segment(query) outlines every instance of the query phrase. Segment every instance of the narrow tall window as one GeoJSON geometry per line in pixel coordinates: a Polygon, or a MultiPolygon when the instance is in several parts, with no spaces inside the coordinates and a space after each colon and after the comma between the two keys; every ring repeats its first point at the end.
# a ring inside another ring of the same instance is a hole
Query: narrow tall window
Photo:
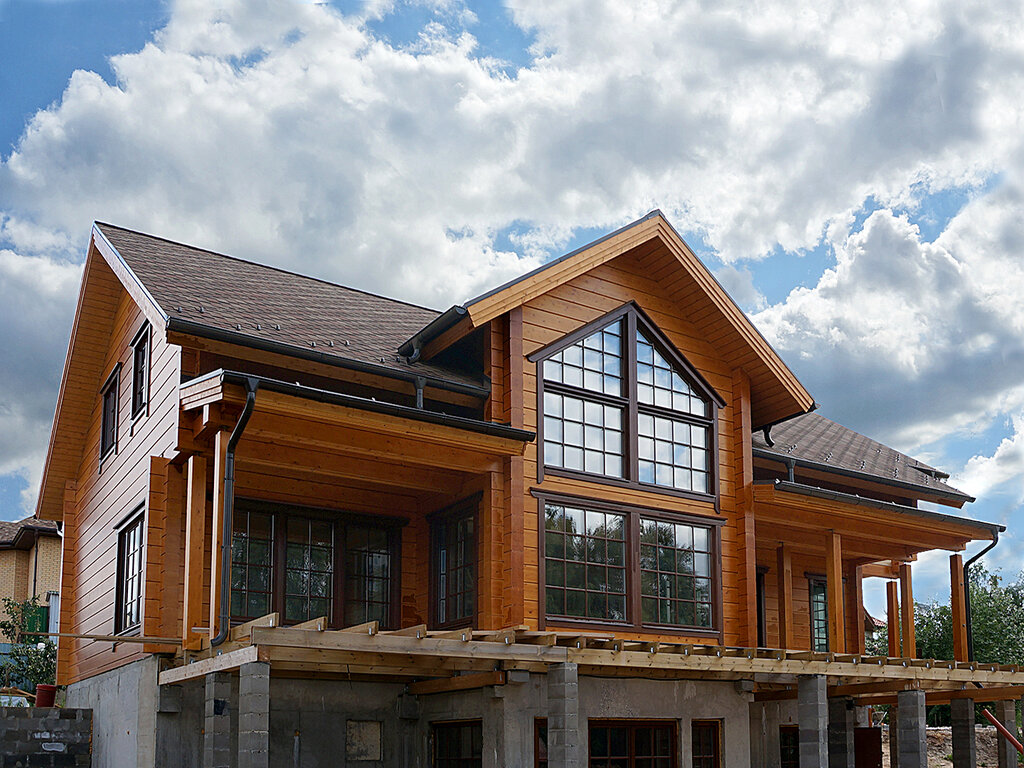
{"type": "Polygon", "coordinates": [[[476,507],[476,498],[439,515],[432,523],[433,576],[434,600],[434,624],[438,626],[455,626],[472,624],[476,610],[476,507]]]}
{"type": "Polygon", "coordinates": [[[141,514],[122,527],[118,534],[117,582],[115,605],[115,634],[136,628],[141,622],[143,571],[143,529],[144,515],[141,514]]]}
{"type": "Polygon", "coordinates": [[[117,440],[117,426],[119,373],[121,368],[117,367],[107,380],[102,390],[101,432],[100,451],[100,458],[102,459],[115,449],[117,440]]]}
{"type": "Polygon", "coordinates": [[[799,768],[799,728],[795,725],[784,725],[779,727],[780,753],[780,768],[799,768]]]}
{"type": "Polygon", "coordinates": [[[829,652],[828,609],[826,583],[824,579],[808,578],[811,627],[811,650],[817,652],[829,652]]]}
{"type": "Polygon", "coordinates": [[[233,616],[261,617],[271,612],[273,584],[273,561],[274,521],[273,516],[267,513],[238,509],[233,516],[234,528],[231,547],[232,556],[231,575],[232,588],[231,595],[231,612],[233,616]]]}
{"type": "Polygon", "coordinates": [[[437,723],[432,725],[433,747],[433,768],[478,768],[483,765],[482,754],[482,721],[466,721],[465,722],[437,723]]]}
{"type": "Polygon", "coordinates": [[[691,732],[692,736],[692,751],[693,759],[692,764],[693,768],[721,768],[721,721],[702,721],[694,720],[692,724],[691,732]]]}
{"type": "Polygon", "coordinates": [[[133,419],[147,410],[149,399],[150,353],[150,328],[147,323],[136,337],[133,343],[132,396],[132,405],[131,414],[133,419]]]}

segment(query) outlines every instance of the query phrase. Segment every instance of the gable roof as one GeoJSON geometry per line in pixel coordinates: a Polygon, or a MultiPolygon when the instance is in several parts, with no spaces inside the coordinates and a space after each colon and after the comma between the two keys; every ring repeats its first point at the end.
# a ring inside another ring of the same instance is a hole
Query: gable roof
{"type": "Polygon", "coordinates": [[[438,364],[423,363],[412,366],[398,354],[398,347],[406,338],[438,317],[438,311],[108,224],[97,222],[93,230],[101,239],[98,245],[126,268],[123,283],[137,282],[142,304],[148,300],[169,328],[201,336],[227,336],[236,343],[276,347],[285,354],[310,353],[325,361],[349,361],[410,377],[420,376],[470,387],[483,387],[480,379],[438,364]]]}
{"type": "Polygon", "coordinates": [[[55,522],[37,519],[33,517],[27,517],[18,521],[0,521],[0,549],[7,548],[17,548],[27,535],[34,539],[36,535],[58,536],[57,526],[55,522]]]}
{"type": "Polygon", "coordinates": [[[949,475],[920,461],[847,428],[816,413],[808,413],[775,425],[770,430],[772,445],[768,444],[762,432],[756,432],[751,436],[755,455],[785,461],[791,459],[806,467],[857,477],[945,499],[958,506],[975,499],[944,482],[949,475]]]}
{"type": "Polygon", "coordinates": [[[522,276],[447,311],[433,323],[408,339],[402,347],[402,353],[415,357],[445,342],[451,342],[497,317],[585,273],[641,246],[658,250],[677,263],[682,273],[688,277],[686,288],[695,287],[697,292],[687,300],[699,303],[692,311],[710,316],[721,325],[722,343],[717,344],[732,367],[744,369],[751,381],[752,420],[755,429],[812,410],[815,401],[781,358],[675,230],[658,209],[642,218],[522,276]]]}

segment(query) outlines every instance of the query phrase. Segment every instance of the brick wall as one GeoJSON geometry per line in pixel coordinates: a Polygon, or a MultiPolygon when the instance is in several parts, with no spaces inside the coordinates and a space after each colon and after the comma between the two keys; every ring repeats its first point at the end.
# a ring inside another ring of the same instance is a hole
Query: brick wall
{"type": "Polygon", "coordinates": [[[91,765],[92,743],[92,710],[67,708],[34,708],[0,707],[0,744],[2,744],[3,766],[27,768],[87,768],[91,765]]]}

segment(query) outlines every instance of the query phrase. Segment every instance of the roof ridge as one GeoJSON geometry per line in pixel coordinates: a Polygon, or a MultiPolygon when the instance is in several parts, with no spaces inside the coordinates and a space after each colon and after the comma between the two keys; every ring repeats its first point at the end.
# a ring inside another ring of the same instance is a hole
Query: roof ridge
{"type": "Polygon", "coordinates": [[[404,300],[371,292],[367,290],[350,286],[272,265],[223,253],[165,237],[129,228],[106,222],[95,220],[93,225],[111,228],[196,251],[208,254],[240,263],[274,271],[284,274],[323,284],[335,288],[339,288],[368,296],[419,309],[440,314],[441,310],[417,304],[404,300]]]}

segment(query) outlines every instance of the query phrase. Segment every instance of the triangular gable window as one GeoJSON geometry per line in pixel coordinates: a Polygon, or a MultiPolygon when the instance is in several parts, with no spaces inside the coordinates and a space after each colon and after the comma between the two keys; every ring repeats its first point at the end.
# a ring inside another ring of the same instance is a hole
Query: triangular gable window
{"type": "Polygon", "coordinates": [[[711,452],[719,397],[632,303],[530,357],[540,363],[543,461],[545,472],[596,475],[628,485],[655,486],[687,495],[709,496],[715,493],[714,458],[711,452]]]}

